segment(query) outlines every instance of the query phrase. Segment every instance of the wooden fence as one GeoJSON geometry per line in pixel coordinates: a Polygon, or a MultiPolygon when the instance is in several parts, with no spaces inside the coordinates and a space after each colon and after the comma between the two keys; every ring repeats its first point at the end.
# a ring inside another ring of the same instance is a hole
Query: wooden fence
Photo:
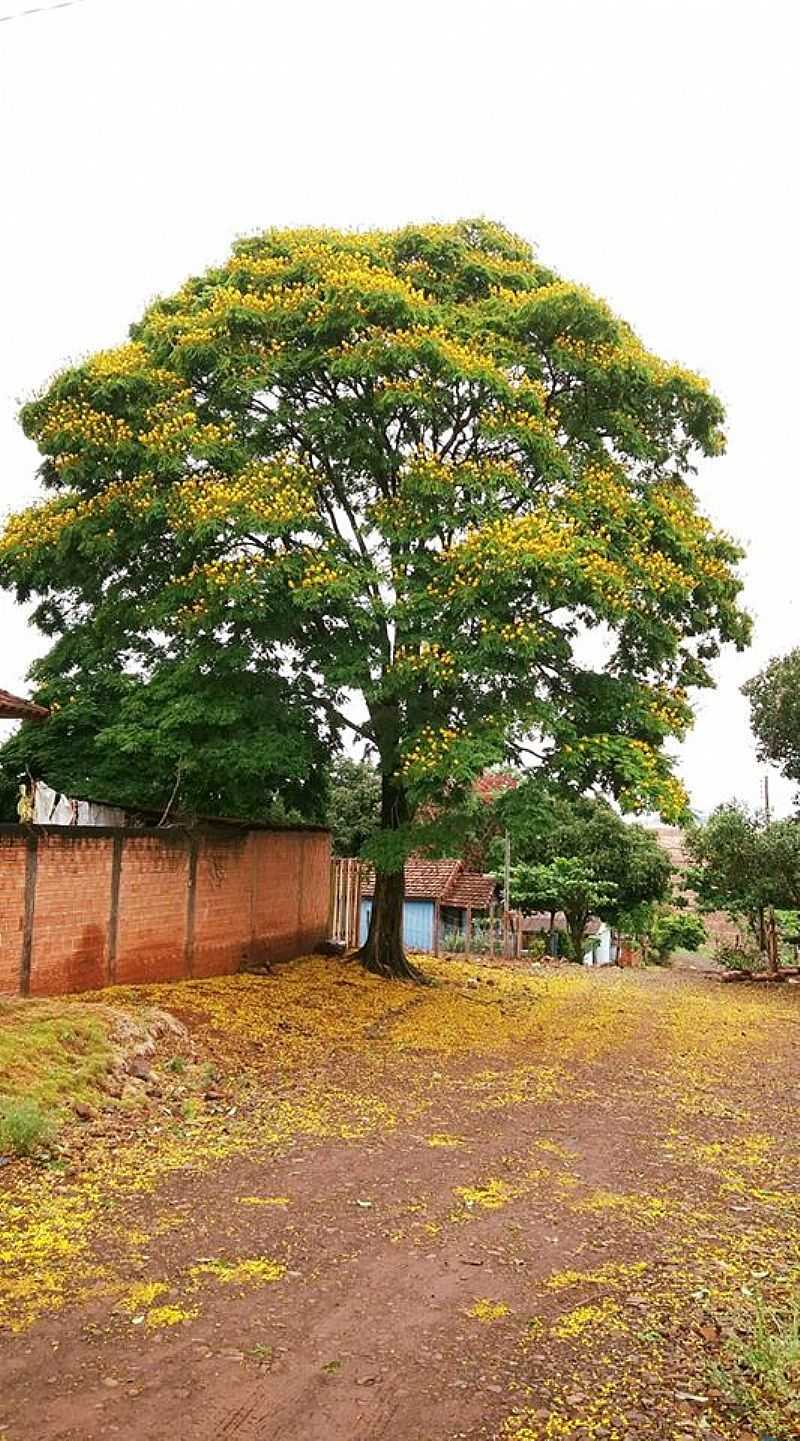
{"type": "Polygon", "coordinates": [[[359,934],[363,865],[355,858],[334,858],[331,863],[331,874],[329,934],[332,939],[344,943],[349,951],[359,945],[359,934]]]}
{"type": "Polygon", "coordinates": [[[511,960],[522,958],[524,945],[523,917],[521,912],[504,910],[493,906],[485,913],[467,912],[466,927],[462,930],[451,931],[446,928],[440,928],[439,908],[436,909],[436,933],[434,937],[434,949],[437,954],[461,954],[467,957],[480,957],[511,960]]]}

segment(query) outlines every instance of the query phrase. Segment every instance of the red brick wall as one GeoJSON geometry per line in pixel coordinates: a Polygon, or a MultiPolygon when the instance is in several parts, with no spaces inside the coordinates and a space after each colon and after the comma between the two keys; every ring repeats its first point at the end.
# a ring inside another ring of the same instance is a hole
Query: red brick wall
{"type": "Polygon", "coordinates": [[[19,988],[25,910],[26,850],[25,842],[0,834],[0,994],[15,993],[19,988]]]}
{"type": "Polygon", "coordinates": [[[112,850],[112,839],[85,840],[51,832],[38,837],[31,953],[30,990],[32,994],[50,994],[61,991],[82,991],[106,984],[112,850]]]}
{"type": "MultiPolygon", "coordinates": [[[[202,976],[232,973],[238,970],[242,962],[249,960],[252,937],[252,896],[251,834],[226,845],[206,837],[198,850],[194,910],[194,937],[189,967],[193,975],[202,976]]],[[[298,948],[290,950],[292,955],[303,953],[298,941],[298,948]]]]}
{"type": "Polygon", "coordinates": [[[295,832],[291,835],[261,832],[251,834],[253,873],[253,957],[279,960],[289,958],[294,938],[298,939],[301,952],[313,947],[318,941],[320,916],[324,918],[323,929],[327,928],[330,880],[330,854],[328,834],[295,832]]]}
{"type": "Polygon", "coordinates": [[[184,836],[176,834],[175,839],[164,840],[150,836],[135,836],[126,838],[123,850],[120,879],[115,981],[121,984],[137,984],[149,981],[178,979],[188,972],[185,963],[189,850],[184,836]]]}
{"type": "Polygon", "coordinates": [[[0,994],[52,994],[96,988],[114,982],[129,983],[231,973],[249,960],[287,960],[314,948],[327,934],[330,846],[327,832],[223,830],[203,833],[0,827],[0,994]]]}

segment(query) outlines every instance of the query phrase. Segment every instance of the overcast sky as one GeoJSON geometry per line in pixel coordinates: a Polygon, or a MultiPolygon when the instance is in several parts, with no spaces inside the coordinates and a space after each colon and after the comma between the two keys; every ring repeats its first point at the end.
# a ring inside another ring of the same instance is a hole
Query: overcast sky
{"type": "MultiPolygon", "coordinates": [[[[760,780],[739,685],[770,657],[798,643],[797,361],[798,299],[798,53],[800,6],[789,0],[492,0],[492,4],[457,0],[290,0],[85,0],[76,6],[0,24],[0,91],[4,219],[0,231],[3,338],[0,359],[0,511],[16,508],[36,496],[36,455],[15,424],[17,405],[67,360],[119,342],[149,299],[224,256],[233,237],[274,224],[383,225],[485,214],[535,241],[543,260],[607,298],[655,351],[707,374],[728,409],[728,453],[700,470],[698,492],[715,521],[747,545],[746,598],[755,619],[754,644],[744,657],[727,652],[717,667],[718,688],[698,700],[696,729],[682,751],[681,770],[696,807],[705,810],[733,794],[756,802],[760,780]]],[[[9,597],[0,596],[0,686],[19,689],[41,642],[9,597]]],[[[776,776],[771,782],[778,809],[787,809],[793,791],[776,776]]],[[[0,0],[0,13],[15,12],[35,0],[0,0]]]]}

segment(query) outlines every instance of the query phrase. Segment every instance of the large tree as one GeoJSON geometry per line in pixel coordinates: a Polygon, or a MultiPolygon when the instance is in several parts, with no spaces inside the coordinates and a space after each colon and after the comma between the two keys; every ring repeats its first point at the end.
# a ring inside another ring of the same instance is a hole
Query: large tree
{"type": "Polygon", "coordinates": [[[22,411],[24,430],[40,447],[46,500],[10,520],[0,545],[0,579],[24,600],[36,596],[35,621],[54,641],[38,679],[64,707],[98,665],[145,676],[187,649],[213,667],[219,648],[234,647],[244,667],[270,687],[286,681],[316,715],[322,740],[333,747],[348,724],[374,748],[382,775],[381,830],[372,843],[377,885],[363,963],[386,976],[412,975],[401,942],[404,858],[425,836],[417,815],[454,807],[486,765],[531,758],[579,789],[601,783],[628,807],[647,805],[676,816],[686,800],[661,746],[690,722],[689,689],[710,684],[708,664],[724,641],[745,644],[749,625],[738,607],[737,548],[699,513],[689,484],[696,459],[722,450],[722,408],[702,378],[653,356],[603,301],[540,264],[526,243],[486,220],[358,234],[272,230],[237,244],[230,259],[149,306],[127,344],[68,369],[22,411]]]}

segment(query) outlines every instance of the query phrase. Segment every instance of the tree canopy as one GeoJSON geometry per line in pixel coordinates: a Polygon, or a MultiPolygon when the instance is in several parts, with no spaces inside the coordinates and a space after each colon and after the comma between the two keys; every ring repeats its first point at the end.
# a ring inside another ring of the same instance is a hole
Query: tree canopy
{"type": "Polygon", "coordinates": [[[527,911],[547,911],[552,915],[563,910],[568,926],[573,961],[583,960],[583,942],[587,923],[592,915],[600,915],[604,908],[615,905],[616,886],[597,877],[591,864],[581,857],[559,856],[548,862],[537,864],[521,862],[511,868],[510,904],[527,911]]]}
{"type": "Polygon", "coordinates": [[[229,816],[258,821],[298,819],[323,820],[327,754],[320,741],[314,717],[279,675],[249,669],[240,649],[232,646],[220,648],[211,665],[190,648],[153,666],[148,677],[127,671],[103,655],[71,677],[75,688],[67,692],[49,678],[50,657],[41,668],[46,675],[45,693],[65,696],[64,704],[55,703],[49,721],[24,724],[0,749],[0,777],[6,778],[6,790],[18,774],[28,772],[68,795],[163,811],[229,816]]]}
{"type": "Polygon", "coordinates": [[[751,725],[756,738],[760,758],[779,767],[789,779],[800,782],[800,649],[794,649],[785,656],[775,658],[743,687],[743,692],[750,701],[751,725]]]}
{"type": "Polygon", "coordinates": [[[763,947],[763,912],[768,905],[790,910],[800,907],[800,822],[788,819],[767,824],[763,816],[749,812],[743,805],[733,802],[719,807],[704,824],[690,829],[686,835],[686,847],[692,862],[686,877],[701,909],[707,912],[724,911],[735,921],[746,922],[754,939],[763,947]]]}
{"type": "Polygon", "coordinates": [[[328,779],[326,820],[331,830],[333,851],[335,855],[345,857],[359,857],[367,843],[380,826],[381,775],[373,764],[343,756],[338,758],[332,767],[328,779]]]}
{"type": "Polygon", "coordinates": [[[645,903],[665,900],[669,894],[672,871],[670,860],[652,832],[637,824],[626,822],[604,799],[588,797],[574,798],[549,792],[532,778],[500,797],[496,808],[509,833],[514,864],[512,871],[512,901],[526,908],[565,912],[575,957],[580,959],[580,945],[589,916],[595,915],[618,928],[628,914],[645,903]]]}
{"type": "MultiPolygon", "coordinates": [[[[67,369],[21,411],[25,432],[40,448],[45,499],[10,519],[0,540],[0,582],[35,603],[34,620],[53,643],[34,673],[41,696],[67,711],[112,676],[151,679],[177,663],[214,676],[227,650],[254,690],[277,697],[286,726],[311,719],[320,746],[333,753],[348,725],[375,749],[382,777],[381,830],[371,843],[378,877],[364,963],[385,974],[408,974],[400,933],[403,860],[425,837],[415,818],[431,803],[452,808],[487,765],[529,758],[578,791],[599,784],[628,808],[647,807],[676,818],[687,802],[662,743],[690,724],[690,690],[711,684],[709,664],[725,641],[745,645],[749,624],[738,606],[737,547],[698,511],[690,483],[696,460],[722,451],[722,407],[702,378],[654,356],[602,300],[541,264],[527,244],[496,224],[481,220],[368,233],[274,229],[237,243],[230,258],[150,306],[124,344],[67,369]]],[[[274,731],[272,706],[265,706],[264,728],[274,731]]],[[[313,765],[313,746],[300,749],[303,764],[313,765]]]]}

